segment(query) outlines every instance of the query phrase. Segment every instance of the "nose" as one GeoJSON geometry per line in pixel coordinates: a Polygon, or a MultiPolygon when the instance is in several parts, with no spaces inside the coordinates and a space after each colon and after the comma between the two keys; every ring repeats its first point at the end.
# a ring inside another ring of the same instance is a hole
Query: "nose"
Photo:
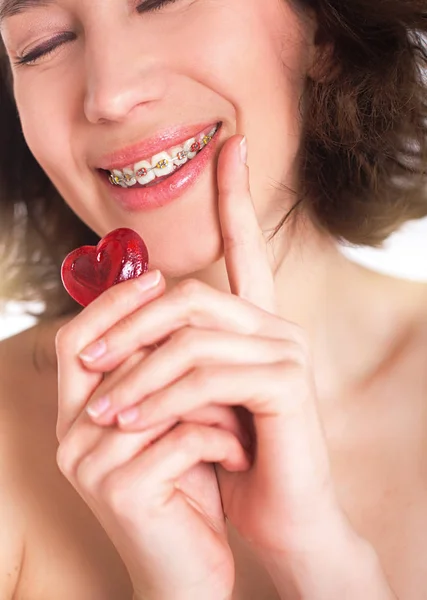
{"type": "Polygon", "coordinates": [[[120,34],[116,31],[113,37],[108,36],[108,40],[93,39],[87,42],[85,53],[85,64],[86,80],[84,106],[85,115],[88,121],[94,124],[125,121],[135,108],[150,104],[165,96],[166,78],[153,47],[156,43],[150,43],[148,38],[141,43],[141,35],[136,39],[129,35],[120,34]]]}

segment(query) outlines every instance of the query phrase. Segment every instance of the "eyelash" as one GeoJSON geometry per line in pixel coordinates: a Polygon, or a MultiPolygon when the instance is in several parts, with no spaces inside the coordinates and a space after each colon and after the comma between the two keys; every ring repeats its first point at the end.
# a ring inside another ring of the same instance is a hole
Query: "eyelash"
{"type": "MultiPolygon", "coordinates": [[[[76,36],[72,32],[68,32],[59,35],[49,41],[47,47],[42,46],[31,51],[25,55],[19,57],[14,63],[17,66],[31,66],[35,64],[39,58],[44,58],[48,56],[65,43],[74,40],[76,36]]],[[[148,12],[155,12],[161,10],[165,5],[177,2],[179,0],[146,0],[135,9],[141,14],[148,12]]]]}

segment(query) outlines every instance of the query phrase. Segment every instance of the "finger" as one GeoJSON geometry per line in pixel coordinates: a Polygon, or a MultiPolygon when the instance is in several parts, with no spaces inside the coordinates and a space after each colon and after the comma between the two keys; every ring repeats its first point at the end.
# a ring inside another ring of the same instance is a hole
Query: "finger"
{"type": "MultiPolygon", "coordinates": [[[[90,347],[82,351],[80,355],[89,370],[111,370],[127,356],[143,346],[166,340],[176,331],[186,326],[204,329],[226,331],[248,335],[259,335],[276,339],[288,336],[293,339],[298,335],[297,326],[257,308],[249,302],[244,302],[239,298],[231,294],[225,294],[197,280],[186,280],[155,301],[144,306],[142,310],[138,310],[104,334],[95,346],[101,341],[105,353],[94,358],[90,356],[90,347]]],[[[102,328],[103,311],[99,311],[93,318],[92,322],[86,324],[95,340],[97,334],[102,328]]]]}
{"type": "MultiPolygon", "coordinates": [[[[87,454],[88,450],[102,434],[98,427],[93,428],[93,421],[85,411],[81,411],[78,415],[68,421],[66,425],[58,419],[58,427],[59,434],[58,439],[63,443],[66,437],[70,437],[73,429],[73,438],[76,434],[80,440],[70,442],[77,452],[83,455],[87,454]],[[78,429],[78,434],[74,433],[78,429]]],[[[102,394],[103,390],[108,389],[133,369],[137,363],[141,361],[153,351],[149,348],[143,348],[136,352],[119,366],[111,373],[102,374],[101,379],[93,384],[98,393],[102,394]]],[[[90,399],[91,395],[85,398],[85,404],[90,399]]],[[[61,401],[63,396],[60,396],[61,401]]]]}
{"type": "Polygon", "coordinates": [[[249,169],[241,156],[243,137],[239,135],[228,139],[220,154],[218,164],[219,211],[224,249],[224,255],[230,286],[231,292],[270,313],[277,314],[278,309],[276,301],[274,278],[268,255],[267,244],[259,224],[250,191],[249,176],[249,169]]]}
{"type": "Polygon", "coordinates": [[[103,333],[131,310],[141,307],[144,303],[148,302],[163,292],[164,288],[164,281],[156,288],[145,292],[141,290],[141,283],[143,279],[148,277],[148,273],[138,278],[124,282],[112,287],[101,295],[58,331],[55,339],[58,368],[58,409],[57,436],[60,441],[69,429],[71,425],[83,409],[89,398],[102,381],[103,377],[102,373],[90,372],[84,365],[78,356],[79,352],[90,342],[97,338],[97,330],[103,333]],[[130,293],[131,290],[139,293],[130,293]]]}
{"type": "Polygon", "coordinates": [[[97,389],[97,394],[101,394],[115,385],[125,376],[129,373],[138,365],[143,363],[143,362],[154,350],[150,347],[146,347],[138,349],[119,365],[109,372],[104,374],[104,378],[102,384],[97,389]]]}
{"type": "Polygon", "coordinates": [[[91,457],[98,447],[109,448],[109,453],[105,455],[105,473],[130,459],[139,451],[148,446],[163,435],[175,425],[176,421],[171,419],[144,431],[138,432],[123,432],[116,428],[101,429],[91,422],[96,432],[89,431],[87,427],[76,426],[78,422],[75,422],[59,447],[57,454],[57,463],[60,470],[75,485],[79,480],[79,470],[92,474],[94,478],[88,477],[84,481],[95,483],[104,473],[100,472],[98,477],[96,469],[91,457]]]}
{"type": "Polygon", "coordinates": [[[149,497],[150,504],[155,507],[165,506],[171,499],[179,484],[179,480],[192,468],[202,462],[219,464],[228,471],[243,471],[250,468],[250,459],[236,437],[227,431],[218,428],[189,423],[183,423],[178,425],[167,434],[136,457],[120,468],[120,480],[138,481],[140,486],[144,487],[144,498],[149,497]]]}
{"type": "MultiPolygon", "coordinates": [[[[57,451],[57,464],[62,473],[71,481],[76,482],[76,474],[79,464],[85,461],[104,438],[113,438],[116,436],[123,441],[123,436],[120,436],[120,431],[117,427],[105,428],[101,428],[90,419],[88,414],[83,410],[70,426],[67,432],[63,437],[57,451]]],[[[138,450],[144,445],[148,445],[157,439],[169,429],[175,425],[175,419],[161,423],[153,428],[142,431],[138,443],[138,450]]],[[[119,463],[125,461],[122,457],[124,452],[129,452],[129,443],[122,445],[118,444],[117,452],[114,456],[112,460],[118,459],[119,463]]],[[[133,435],[125,439],[132,443],[132,438],[137,437],[133,435]]]]}
{"type": "Polygon", "coordinates": [[[293,366],[291,370],[288,363],[280,362],[275,364],[253,365],[248,369],[248,365],[219,365],[198,367],[167,388],[151,395],[142,402],[121,414],[121,427],[127,430],[138,430],[156,425],[164,420],[173,418],[180,422],[187,413],[212,404],[223,406],[243,406],[254,415],[255,422],[259,424],[264,418],[276,417],[277,423],[283,422],[283,418],[296,412],[302,398],[308,397],[308,390],[303,389],[303,382],[308,389],[308,383],[304,382],[304,378],[295,376],[293,366]],[[297,389],[297,384],[302,387],[297,389]]]}
{"type": "MultiPolygon", "coordinates": [[[[68,476],[72,476],[78,487],[96,492],[97,487],[110,472],[136,457],[140,453],[170,433],[177,425],[174,419],[169,420],[142,432],[124,432],[117,429],[104,430],[104,434],[90,450],[73,462],[70,461],[70,456],[61,455],[61,468],[67,471],[68,476]]],[[[243,429],[236,415],[230,407],[211,406],[193,411],[184,416],[182,423],[196,424],[219,428],[232,434],[236,437],[244,448],[249,445],[243,429]]],[[[239,461],[237,467],[241,466],[239,461]]]]}
{"type": "Polygon", "coordinates": [[[213,364],[244,364],[247,368],[253,364],[276,362],[292,357],[292,353],[296,354],[296,344],[292,342],[206,330],[196,330],[192,328],[183,328],[161,347],[152,353],[113,385],[96,390],[85,410],[98,424],[109,425],[115,422],[115,416],[123,410],[132,406],[165,387],[172,385],[181,377],[196,367],[213,364]]]}
{"type": "Polygon", "coordinates": [[[229,432],[235,436],[247,451],[250,447],[251,439],[246,429],[233,408],[224,406],[211,405],[196,409],[183,416],[179,421],[190,423],[199,424],[218,428],[229,432]]]}
{"type": "MultiPolygon", "coordinates": [[[[69,443],[75,448],[75,452],[82,455],[87,454],[89,447],[92,447],[102,434],[102,430],[97,427],[93,428],[94,423],[86,411],[81,411],[77,417],[70,423],[67,433],[62,438],[62,444],[68,438],[72,438],[69,443]]],[[[103,374],[102,382],[96,388],[96,393],[102,395],[104,391],[109,389],[115,385],[139,363],[151,353],[153,349],[147,348],[143,348],[136,352],[132,355],[112,372],[103,374]]],[[[90,399],[89,397],[86,402],[90,399]]]]}
{"type": "Polygon", "coordinates": [[[111,472],[131,460],[170,431],[176,424],[174,420],[170,420],[143,432],[124,432],[117,429],[104,430],[104,434],[90,452],[78,459],[71,467],[68,462],[62,462],[62,467],[66,465],[73,470],[68,472],[76,483],[77,487],[82,488],[95,493],[104,478],[111,472]]]}
{"type": "Polygon", "coordinates": [[[81,459],[92,451],[96,446],[103,435],[107,432],[100,428],[83,411],[68,430],[61,438],[56,455],[56,462],[59,469],[67,478],[74,477],[76,466],[81,459]]]}

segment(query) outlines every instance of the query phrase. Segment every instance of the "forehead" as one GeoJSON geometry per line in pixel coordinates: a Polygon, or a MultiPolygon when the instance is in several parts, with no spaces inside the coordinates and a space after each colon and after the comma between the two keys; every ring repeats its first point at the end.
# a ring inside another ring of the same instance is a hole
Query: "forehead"
{"type": "Polygon", "coordinates": [[[31,8],[37,7],[48,6],[54,2],[54,0],[0,0],[0,22],[6,18],[20,13],[31,8]]]}
{"type": "MultiPolygon", "coordinates": [[[[58,4],[58,0],[0,0],[0,25],[5,19],[25,12],[32,9],[46,7],[58,4]]],[[[89,4],[95,0],[87,0],[89,4]]],[[[140,0],[143,3],[148,0],[140,0]]],[[[100,5],[104,0],[101,0],[100,5]]]]}

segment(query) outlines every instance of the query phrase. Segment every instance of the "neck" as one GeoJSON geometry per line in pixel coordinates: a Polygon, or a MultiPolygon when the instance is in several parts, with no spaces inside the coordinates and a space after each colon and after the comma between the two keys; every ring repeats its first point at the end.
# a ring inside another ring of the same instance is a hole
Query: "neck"
{"type": "MultiPolygon", "coordinates": [[[[270,263],[274,274],[280,317],[301,326],[306,332],[311,343],[318,393],[325,403],[343,395],[343,390],[358,388],[370,377],[393,349],[406,331],[416,306],[412,287],[364,268],[348,260],[341,252],[337,243],[329,235],[318,233],[310,223],[282,229],[269,244],[270,263]]],[[[230,291],[224,258],[203,270],[184,276],[195,278],[221,291],[230,291]]],[[[168,289],[175,286],[181,279],[168,280],[168,289]]]]}
{"type": "MultiPolygon", "coordinates": [[[[348,390],[360,388],[383,364],[405,337],[426,303],[425,299],[426,293],[425,285],[397,280],[366,269],[348,260],[340,251],[336,242],[326,234],[319,234],[311,225],[284,227],[268,245],[271,266],[274,274],[279,316],[287,321],[299,324],[306,332],[311,344],[316,383],[320,402],[335,405],[335,399],[348,397],[348,390]]],[[[181,279],[193,277],[221,291],[230,292],[224,258],[205,269],[179,278],[167,279],[167,289],[172,289],[181,279]]],[[[56,361],[55,349],[51,346],[52,359],[56,361]]]]}

